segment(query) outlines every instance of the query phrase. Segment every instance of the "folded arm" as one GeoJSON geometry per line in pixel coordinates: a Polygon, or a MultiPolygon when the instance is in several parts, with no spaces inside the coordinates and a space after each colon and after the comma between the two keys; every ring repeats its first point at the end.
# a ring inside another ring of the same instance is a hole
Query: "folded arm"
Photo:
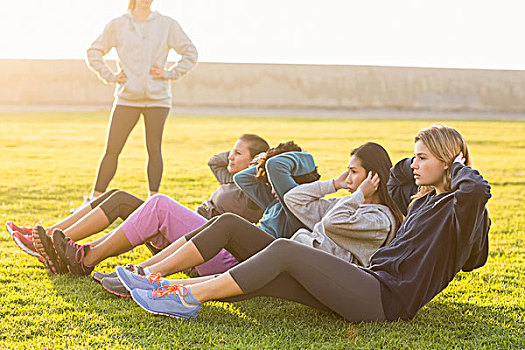
{"type": "Polygon", "coordinates": [[[112,20],[105,28],[102,34],[95,40],[87,51],[87,63],[90,69],[94,71],[101,80],[107,84],[116,82],[116,78],[117,76],[105,62],[102,58],[116,45],[115,34],[115,26],[112,20]]]}
{"type": "Polygon", "coordinates": [[[257,204],[260,208],[265,209],[275,200],[271,192],[271,187],[265,182],[258,180],[255,176],[257,172],[256,167],[250,167],[234,175],[233,179],[235,183],[251,200],[257,204]]]}
{"type": "Polygon", "coordinates": [[[174,49],[182,57],[179,61],[165,71],[165,78],[168,79],[175,80],[179,79],[188,72],[196,65],[198,57],[198,51],[189,38],[176,21],[172,21],[169,30],[168,43],[169,47],[174,49]]]}
{"type": "Polygon", "coordinates": [[[408,207],[411,201],[412,196],[417,193],[418,186],[415,183],[411,166],[414,158],[405,158],[394,165],[390,172],[390,177],[387,186],[389,193],[401,212],[406,216],[408,207]]]}
{"type": "Polygon", "coordinates": [[[338,236],[348,237],[363,240],[371,239],[375,240],[381,237],[386,238],[391,229],[391,223],[387,215],[377,207],[368,206],[364,207],[360,207],[364,201],[364,195],[359,189],[352,194],[341,198],[339,200],[322,219],[322,222],[326,235],[336,241],[338,236]]]}
{"type": "Polygon", "coordinates": [[[310,229],[312,230],[316,223],[320,222],[323,217],[327,212],[335,203],[337,200],[336,198],[328,199],[322,198],[327,195],[336,192],[332,179],[327,181],[317,181],[312,183],[302,184],[290,189],[284,196],[285,203],[291,212],[310,229]]]}
{"type": "Polygon", "coordinates": [[[225,151],[213,156],[209,160],[208,165],[210,169],[220,184],[233,183],[233,175],[228,171],[228,167],[229,161],[228,162],[229,151],[225,151]]]}

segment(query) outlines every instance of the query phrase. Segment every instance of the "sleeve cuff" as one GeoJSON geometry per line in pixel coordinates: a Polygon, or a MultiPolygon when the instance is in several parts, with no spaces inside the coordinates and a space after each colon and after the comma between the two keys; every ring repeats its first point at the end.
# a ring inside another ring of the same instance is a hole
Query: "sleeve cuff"
{"type": "Polygon", "coordinates": [[[363,192],[359,189],[352,194],[352,196],[355,200],[360,202],[362,204],[364,202],[365,198],[363,192]]]}
{"type": "Polygon", "coordinates": [[[173,70],[164,70],[164,74],[163,75],[164,79],[169,80],[176,80],[180,78],[181,76],[181,74],[175,69],[171,69],[173,70]]]}
{"type": "Polygon", "coordinates": [[[117,75],[112,73],[111,75],[110,75],[106,78],[105,79],[108,84],[115,84],[117,79],[117,75]]]}

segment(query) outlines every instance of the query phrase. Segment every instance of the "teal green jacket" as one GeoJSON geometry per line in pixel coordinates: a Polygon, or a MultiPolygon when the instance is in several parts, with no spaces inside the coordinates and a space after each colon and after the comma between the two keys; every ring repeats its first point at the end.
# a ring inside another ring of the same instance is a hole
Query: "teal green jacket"
{"type": "Polygon", "coordinates": [[[304,152],[287,152],[271,158],[266,163],[266,169],[271,186],[269,183],[256,179],[256,168],[252,167],[237,173],[234,177],[234,181],[241,190],[254,202],[265,211],[259,223],[259,227],[273,236],[277,238],[289,238],[300,228],[307,228],[301,221],[294,216],[284,203],[284,195],[291,189],[299,185],[293,180],[293,176],[305,175],[315,170],[315,163],[312,155],[304,152]],[[272,186],[279,199],[277,200],[272,193],[272,186]]]}

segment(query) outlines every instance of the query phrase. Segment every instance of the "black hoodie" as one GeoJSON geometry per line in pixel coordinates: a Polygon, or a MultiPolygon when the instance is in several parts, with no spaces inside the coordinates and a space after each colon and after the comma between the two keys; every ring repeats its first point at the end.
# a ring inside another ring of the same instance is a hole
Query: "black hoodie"
{"type": "MultiPolygon", "coordinates": [[[[488,255],[488,236],[490,221],[485,205],[491,196],[489,183],[475,170],[456,162],[451,166],[452,191],[436,195],[432,192],[414,202],[393,241],[386,247],[380,248],[372,257],[369,271],[380,280],[382,300],[385,316],[390,320],[413,318],[419,309],[445,288],[460,270],[469,271],[484,265],[488,255]]],[[[406,158],[397,163],[392,169],[388,187],[393,199],[402,211],[406,212],[410,197],[417,189],[414,183],[411,167],[412,159],[406,158]]]]}

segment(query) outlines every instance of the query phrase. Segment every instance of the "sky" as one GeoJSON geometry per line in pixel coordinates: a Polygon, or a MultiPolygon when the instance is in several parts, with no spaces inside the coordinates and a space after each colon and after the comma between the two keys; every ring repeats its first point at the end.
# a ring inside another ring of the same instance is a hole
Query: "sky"
{"type": "MultiPolygon", "coordinates": [[[[177,20],[199,50],[199,62],[214,62],[365,65],[499,69],[525,69],[524,20],[525,0],[432,0],[325,0],[321,1],[301,0],[185,0],[154,0],[152,8],[177,20]]],[[[0,58],[45,59],[84,58],[86,50],[102,31],[106,23],[126,12],[127,0],[2,0],[3,17],[0,26],[0,58]]],[[[173,51],[169,59],[178,59],[173,51]]],[[[114,51],[106,57],[115,58],[114,51]]]]}

